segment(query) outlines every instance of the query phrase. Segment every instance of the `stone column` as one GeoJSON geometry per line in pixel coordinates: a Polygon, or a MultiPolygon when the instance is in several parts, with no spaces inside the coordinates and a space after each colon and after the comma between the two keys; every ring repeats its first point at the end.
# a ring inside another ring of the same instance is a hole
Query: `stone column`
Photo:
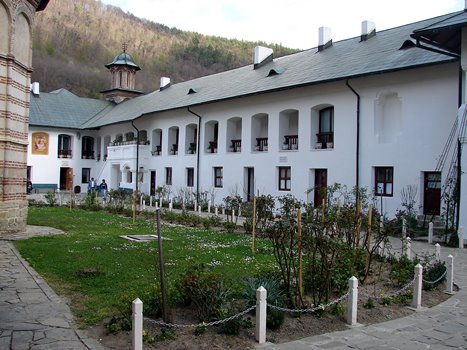
{"type": "Polygon", "coordinates": [[[17,232],[25,229],[27,213],[26,186],[27,151],[28,143],[28,123],[30,78],[32,70],[31,58],[32,54],[32,22],[35,11],[44,9],[48,1],[6,0],[0,3],[0,234],[8,232],[17,232]]]}

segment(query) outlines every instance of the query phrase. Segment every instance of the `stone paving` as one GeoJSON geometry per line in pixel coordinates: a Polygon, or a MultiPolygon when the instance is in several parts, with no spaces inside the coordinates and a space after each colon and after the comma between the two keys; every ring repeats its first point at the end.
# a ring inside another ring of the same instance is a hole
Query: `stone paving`
{"type": "MultiPolygon", "coordinates": [[[[74,327],[72,315],[68,307],[18,253],[10,241],[37,235],[43,236],[64,233],[52,228],[28,226],[27,231],[19,234],[3,235],[0,240],[0,349],[19,350],[27,349],[36,350],[101,350],[105,349],[98,341],[87,337],[84,333],[74,327]]],[[[460,290],[448,300],[432,308],[424,308],[407,317],[369,326],[360,325],[352,327],[345,331],[335,332],[306,338],[282,344],[265,343],[255,348],[262,350],[316,350],[320,349],[403,350],[433,349],[440,350],[467,349],[467,250],[441,247],[441,257],[444,261],[449,254],[454,255],[454,280],[460,290]]],[[[434,247],[422,242],[412,242],[413,252],[434,251],[434,247]]],[[[392,246],[396,249],[400,247],[400,240],[395,240],[392,246]]]]}
{"type": "MultiPolygon", "coordinates": [[[[467,349],[467,250],[441,247],[441,259],[445,260],[450,253],[454,258],[454,283],[459,287],[459,291],[446,301],[432,308],[424,308],[406,317],[368,326],[360,325],[351,327],[347,330],[319,335],[281,344],[266,343],[255,347],[261,350],[321,350],[325,349],[340,350],[346,349],[377,350],[416,350],[427,349],[440,350],[467,349]]],[[[416,252],[429,251],[433,253],[434,248],[426,243],[418,242],[412,242],[412,251],[416,252]]],[[[397,241],[392,245],[396,248],[397,241]]]]}
{"type": "Polygon", "coordinates": [[[89,338],[81,331],[77,330],[73,323],[73,317],[69,308],[19,254],[12,243],[8,241],[25,238],[34,235],[43,235],[57,234],[62,231],[50,228],[33,227],[29,226],[26,232],[1,236],[0,245],[0,350],[55,350],[96,350],[105,349],[97,341],[89,338]]]}

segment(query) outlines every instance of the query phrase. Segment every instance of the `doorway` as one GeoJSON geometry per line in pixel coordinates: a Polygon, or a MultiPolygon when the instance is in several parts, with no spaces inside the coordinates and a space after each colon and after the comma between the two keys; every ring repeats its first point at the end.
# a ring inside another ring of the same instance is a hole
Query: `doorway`
{"type": "Polygon", "coordinates": [[[71,190],[73,185],[73,169],[68,167],[61,167],[60,170],[60,190],[71,190]]]}
{"type": "Polygon", "coordinates": [[[244,183],[246,184],[245,193],[246,197],[246,201],[249,202],[253,200],[254,192],[255,192],[254,183],[254,168],[252,167],[246,167],[244,173],[245,179],[244,183]]]}
{"type": "Polygon", "coordinates": [[[314,206],[315,208],[321,206],[326,199],[327,193],[326,195],[327,181],[327,169],[315,169],[314,188],[314,206]]]}
{"type": "Polygon", "coordinates": [[[441,193],[441,172],[424,172],[424,189],[423,212],[424,215],[440,215],[441,193]]]}
{"type": "Polygon", "coordinates": [[[153,196],[156,194],[156,172],[155,170],[151,170],[150,175],[150,195],[153,196]]]}

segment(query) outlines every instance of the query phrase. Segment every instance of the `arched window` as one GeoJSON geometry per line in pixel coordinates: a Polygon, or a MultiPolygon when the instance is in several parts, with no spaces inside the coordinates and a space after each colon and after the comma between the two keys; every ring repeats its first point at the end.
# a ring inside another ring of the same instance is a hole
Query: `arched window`
{"type": "Polygon", "coordinates": [[[62,134],[58,135],[58,158],[72,158],[71,136],[65,134],[62,134]]]}
{"type": "Polygon", "coordinates": [[[94,159],[94,138],[93,138],[89,136],[83,136],[82,139],[82,159],[94,159]]]}

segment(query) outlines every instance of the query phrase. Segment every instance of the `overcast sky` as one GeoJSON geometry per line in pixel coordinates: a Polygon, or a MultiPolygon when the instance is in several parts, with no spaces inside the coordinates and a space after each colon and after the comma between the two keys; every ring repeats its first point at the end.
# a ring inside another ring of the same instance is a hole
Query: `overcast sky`
{"type": "Polygon", "coordinates": [[[306,49],[318,46],[318,28],[322,26],[331,27],[333,40],[335,41],[360,35],[362,20],[368,20],[375,22],[377,31],[464,9],[464,0],[310,0],[288,0],[284,1],[264,0],[101,0],[105,3],[115,5],[139,17],[148,19],[158,23],[184,30],[206,34],[251,41],[261,40],[267,43],[276,43],[291,48],[306,49]]]}

